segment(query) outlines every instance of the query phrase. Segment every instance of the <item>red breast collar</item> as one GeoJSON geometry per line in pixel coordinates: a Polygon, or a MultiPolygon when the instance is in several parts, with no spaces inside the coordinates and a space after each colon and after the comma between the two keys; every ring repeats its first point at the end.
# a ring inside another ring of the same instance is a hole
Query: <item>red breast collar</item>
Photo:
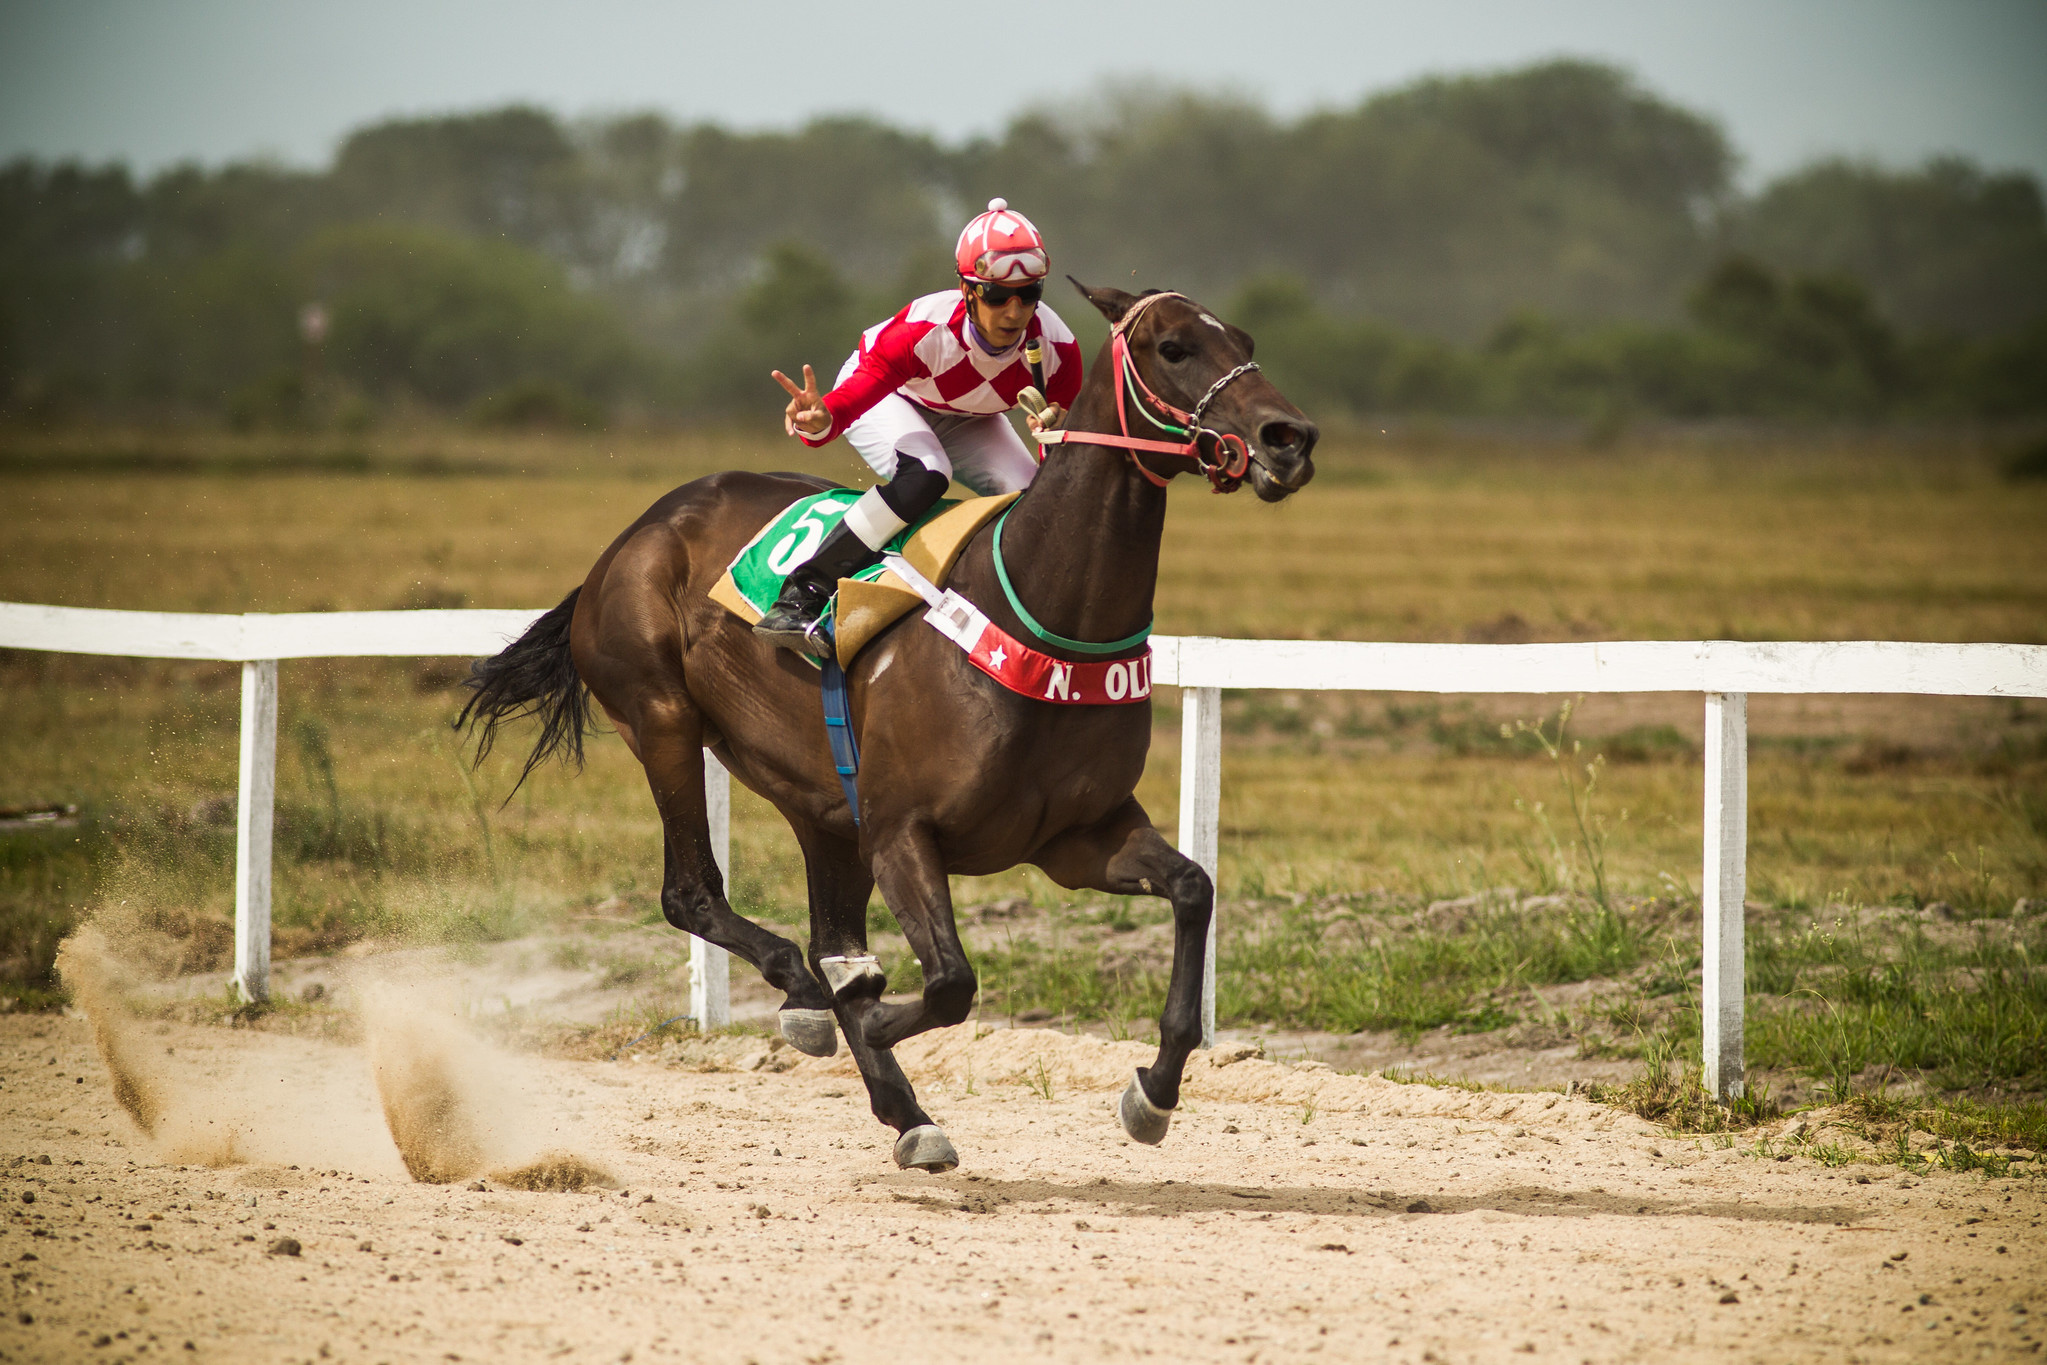
{"type": "Polygon", "coordinates": [[[996,626],[977,606],[956,592],[937,588],[898,556],[892,555],[884,562],[931,604],[923,619],[966,652],[973,666],[1013,692],[1039,701],[1071,705],[1127,704],[1147,700],[1151,693],[1151,650],[1148,642],[1139,652],[1116,660],[1065,661],[1027,646],[996,626]]]}
{"type": "Polygon", "coordinates": [[[1063,661],[1026,646],[984,618],[980,637],[967,650],[970,663],[1014,693],[1041,701],[1078,705],[1121,704],[1147,700],[1151,691],[1151,650],[1148,643],[1140,654],[1120,661],[1063,661]]]}

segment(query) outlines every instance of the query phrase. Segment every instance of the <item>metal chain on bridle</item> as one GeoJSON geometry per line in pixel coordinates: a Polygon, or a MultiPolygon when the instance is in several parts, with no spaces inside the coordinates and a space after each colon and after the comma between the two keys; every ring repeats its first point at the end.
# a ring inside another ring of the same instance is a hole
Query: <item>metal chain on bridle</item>
{"type": "Polygon", "coordinates": [[[1137,372],[1128,339],[1132,326],[1152,305],[1171,298],[1193,303],[1180,293],[1164,292],[1143,295],[1112,325],[1111,348],[1119,434],[1057,431],[1035,433],[1041,445],[1068,443],[1096,444],[1124,449],[1141,475],[1161,488],[1169,483],[1137,458],[1143,452],[1192,459],[1218,494],[1236,491],[1248,473],[1252,455],[1249,445],[1241,436],[1217,431],[1202,424],[1208,407],[1234,381],[1261,368],[1255,361],[1246,361],[1218,377],[1189,411],[1180,409],[1157,395],[1137,372]],[[1126,385],[1136,391],[1135,411],[1154,427],[1181,440],[1174,442],[1131,438],[1125,396],[1126,385]],[[1169,422],[1149,409],[1157,408],[1169,422]]]}

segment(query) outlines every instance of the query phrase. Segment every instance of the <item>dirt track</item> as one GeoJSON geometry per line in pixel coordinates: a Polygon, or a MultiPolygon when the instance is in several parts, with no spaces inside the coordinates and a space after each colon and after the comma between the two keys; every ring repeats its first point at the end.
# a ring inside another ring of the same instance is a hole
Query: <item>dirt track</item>
{"type": "Polygon", "coordinates": [[[215,1169],[171,1164],[119,1111],[82,1019],[0,1017],[0,1257],[12,1276],[0,1352],[5,1360],[659,1361],[1168,1360],[1958,1360],[2036,1358],[2047,1332],[2047,1248],[2040,1181],[1771,1161],[1663,1135],[1637,1120],[1554,1095],[1478,1095],[1249,1060],[1196,1066],[1166,1145],[1153,1150],[1125,1141],[1108,1106],[1138,1047],[1032,1031],[942,1034],[904,1046],[904,1062],[965,1160],[950,1176],[897,1173],[844,1056],[787,1070],[706,1073],[658,1063],[517,1062],[542,1137],[607,1165],[619,1188],[565,1194],[410,1183],[385,1132],[361,1049],[269,1033],[151,1024],[143,1034],[187,1088],[217,1086],[221,1117],[247,1114],[246,1165],[215,1169]],[[296,1257],[268,1250],[286,1236],[303,1247],[296,1257]]]}

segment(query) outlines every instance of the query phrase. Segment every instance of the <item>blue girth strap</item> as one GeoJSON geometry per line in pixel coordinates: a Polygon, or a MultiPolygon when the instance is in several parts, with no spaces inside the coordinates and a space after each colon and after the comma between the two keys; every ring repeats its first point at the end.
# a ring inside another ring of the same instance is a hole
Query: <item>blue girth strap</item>
{"type": "MultiPolygon", "coordinates": [[[[860,762],[858,748],[851,726],[849,689],[846,677],[833,652],[821,662],[822,694],[823,711],[832,758],[856,827],[860,824],[858,794],[856,780],[860,762]]],[[[830,626],[826,624],[826,638],[830,640],[830,626]]]]}

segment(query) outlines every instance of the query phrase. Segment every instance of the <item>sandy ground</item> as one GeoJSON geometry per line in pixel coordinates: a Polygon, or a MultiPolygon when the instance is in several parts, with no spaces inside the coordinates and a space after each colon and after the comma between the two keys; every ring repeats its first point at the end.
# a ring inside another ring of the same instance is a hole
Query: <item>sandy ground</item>
{"type": "Polygon", "coordinates": [[[2047,1196],[2038,1177],[1902,1176],[1887,1166],[1825,1167],[1667,1135],[1632,1117],[1553,1094],[1472,1094],[1243,1057],[1227,1047],[1201,1056],[1166,1144],[1153,1150],[1124,1139],[1109,1106],[1140,1047],[1035,1030],[952,1030],[904,1045],[900,1055],[965,1163],[947,1176],[897,1172],[845,1057],[809,1062],[755,1040],[725,1061],[644,1053],[612,1064],[492,1057],[489,1098],[525,1142],[569,1149],[609,1169],[614,1188],[534,1194],[489,1179],[431,1186],[410,1181],[384,1124],[364,1047],[274,1033],[151,1022],[129,1040],[191,1125],[236,1127],[241,1165],[195,1166],[191,1135],[146,1139],[117,1104],[85,1020],[0,1017],[0,1258],[11,1276],[0,1353],[8,1361],[134,1360],[580,1361],[1189,1360],[1969,1360],[2037,1357],[2047,1336],[2047,1196]]]}

